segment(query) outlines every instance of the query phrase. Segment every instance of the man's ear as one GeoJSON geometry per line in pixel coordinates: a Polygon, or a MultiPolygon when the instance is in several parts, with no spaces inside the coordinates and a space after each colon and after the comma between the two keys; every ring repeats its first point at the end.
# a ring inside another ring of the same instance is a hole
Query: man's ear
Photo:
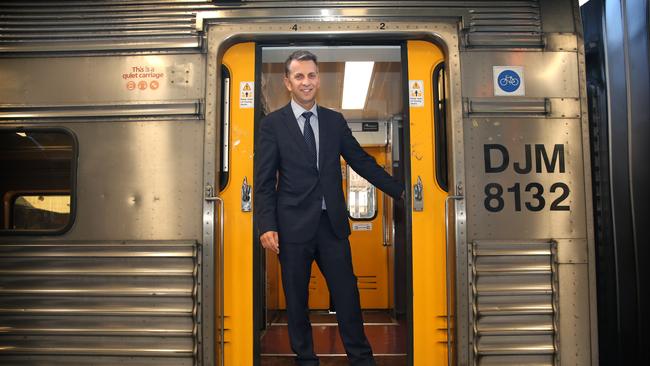
{"type": "Polygon", "coordinates": [[[284,82],[284,84],[288,91],[291,91],[291,84],[287,76],[285,76],[283,80],[284,82]]]}

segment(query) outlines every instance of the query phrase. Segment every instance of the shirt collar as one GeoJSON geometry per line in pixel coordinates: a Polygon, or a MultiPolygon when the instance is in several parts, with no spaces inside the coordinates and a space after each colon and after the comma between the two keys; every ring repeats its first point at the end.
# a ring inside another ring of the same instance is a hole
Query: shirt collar
{"type": "MultiPolygon", "coordinates": [[[[300,105],[292,98],[290,104],[296,120],[302,115],[302,113],[306,112],[307,110],[305,109],[300,105]]],[[[314,116],[318,117],[317,109],[317,105],[315,102],[313,106],[310,110],[308,110],[314,114],[314,116]]]]}

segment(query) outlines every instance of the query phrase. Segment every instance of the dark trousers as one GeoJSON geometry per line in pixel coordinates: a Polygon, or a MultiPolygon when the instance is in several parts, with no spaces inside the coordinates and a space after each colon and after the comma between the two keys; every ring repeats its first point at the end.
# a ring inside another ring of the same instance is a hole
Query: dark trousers
{"type": "Polygon", "coordinates": [[[298,365],[318,365],[318,359],[314,353],[311,324],[309,320],[308,291],[312,261],[316,261],[327,282],[337,313],[339,331],[351,365],[375,365],[371,349],[364,332],[359,296],[356,277],[353,272],[350,245],[347,239],[338,239],[332,231],[326,211],[322,213],[316,237],[305,243],[288,243],[281,240],[279,257],[282,271],[282,280],[287,304],[288,326],[291,347],[297,356],[296,360],[298,365]]]}

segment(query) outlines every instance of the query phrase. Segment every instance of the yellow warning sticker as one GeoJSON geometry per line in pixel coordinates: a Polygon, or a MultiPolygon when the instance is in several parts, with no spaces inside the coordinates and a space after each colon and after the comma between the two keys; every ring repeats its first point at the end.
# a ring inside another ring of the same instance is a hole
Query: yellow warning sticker
{"type": "Polygon", "coordinates": [[[240,108],[254,108],[254,81],[241,81],[240,84],[240,108]]]}
{"type": "Polygon", "coordinates": [[[424,107],[424,85],[422,80],[409,80],[409,103],[410,107],[424,107]]]}

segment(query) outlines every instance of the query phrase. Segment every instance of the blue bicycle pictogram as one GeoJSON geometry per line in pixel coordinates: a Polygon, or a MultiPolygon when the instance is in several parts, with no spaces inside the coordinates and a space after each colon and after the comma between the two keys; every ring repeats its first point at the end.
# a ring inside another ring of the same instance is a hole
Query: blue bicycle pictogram
{"type": "Polygon", "coordinates": [[[499,86],[502,90],[506,92],[511,93],[515,91],[519,88],[521,81],[519,74],[512,70],[503,70],[498,76],[498,82],[499,86]]]}

